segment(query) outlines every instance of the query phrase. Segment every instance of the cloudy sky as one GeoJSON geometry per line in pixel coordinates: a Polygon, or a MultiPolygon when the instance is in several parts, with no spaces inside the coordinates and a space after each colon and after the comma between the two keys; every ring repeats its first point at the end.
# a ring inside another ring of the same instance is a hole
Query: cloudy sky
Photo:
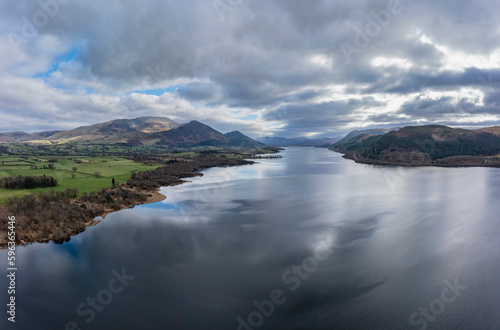
{"type": "Polygon", "coordinates": [[[437,123],[460,127],[500,126],[500,1],[496,0],[399,0],[156,0],[134,1],[31,0],[15,1],[0,0],[0,131],[24,130],[28,132],[69,128],[120,118],[133,118],[143,116],[165,116],[181,122],[196,119],[224,132],[238,129],[252,136],[334,136],[353,129],[437,123]]]}

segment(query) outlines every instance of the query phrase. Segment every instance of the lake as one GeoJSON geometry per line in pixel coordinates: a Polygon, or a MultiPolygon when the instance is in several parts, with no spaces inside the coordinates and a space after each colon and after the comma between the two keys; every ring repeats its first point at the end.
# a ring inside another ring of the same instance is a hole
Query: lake
{"type": "MultiPolygon", "coordinates": [[[[161,189],[167,200],[110,214],[100,223],[63,244],[37,244],[17,248],[17,315],[15,328],[6,320],[5,311],[0,322],[1,329],[138,329],[477,329],[500,329],[500,169],[484,168],[385,167],[357,164],[329,150],[313,148],[288,148],[281,159],[260,160],[252,166],[205,169],[203,177],[190,178],[190,183],[161,189]]],[[[1,250],[0,265],[6,269],[7,251],[1,250]]],[[[2,293],[8,286],[8,279],[2,275],[0,283],[2,293]]]]}

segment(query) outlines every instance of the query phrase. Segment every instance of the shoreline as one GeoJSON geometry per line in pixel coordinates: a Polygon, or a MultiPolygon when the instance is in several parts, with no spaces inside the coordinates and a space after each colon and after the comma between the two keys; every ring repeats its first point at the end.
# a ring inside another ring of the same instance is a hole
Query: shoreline
{"type": "MultiPolygon", "coordinates": [[[[382,166],[405,167],[430,167],[453,168],[500,168],[500,163],[484,164],[484,158],[479,156],[469,156],[472,157],[476,157],[475,161],[479,162],[481,159],[483,163],[470,163],[472,161],[468,159],[469,163],[432,163],[413,163],[395,162],[379,160],[365,158],[361,156],[351,152],[351,153],[343,151],[336,149],[328,149],[337,153],[342,154],[342,158],[354,161],[354,162],[359,164],[374,165],[382,166]]],[[[468,156],[453,156],[456,157],[470,157],[468,156]]],[[[440,159],[445,160],[446,158],[440,159]]]]}
{"type": "MultiPolygon", "coordinates": [[[[136,206],[150,204],[158,202],[165,200],[167,196],[160,193],[162,187],[152,191],[147,192],[149,195],[145,202],[138,202],[133,205],[124,205],[118,209],[107,209],[100,215],[98,215],[93,219],[85,223],[85,228],[82,230],[74,230],[68,238],[75,236],[85,231],[89,227],[96,226],[110,214],[128,209],[132,209],[136,206]]],[[[27,242],[22,240],[18,244],[16,241],[16,246],[26,246],[37,243],[48,243],[54,240],[52,235],[47,236],[49,237],[27,242]]],[[[3,231],[0,231],[0,250],[7,249],[7,239],[2,238],[6,236],[7,232],[3,231]]],[[[169,186],[176,186],[174,184],[169,186]]]]}
{"type": "MultiPolygon", "coordinates": [[[[106,217],[106,216],[112,213],[134,208],[135,206],[142,205],[150,204],[162,201],[168,198],[167,197],[167,196],[160,193],[160,189],[164,187],[161,187],[157,189],[156,190],[147,192],[149,195],[146,200],[147,201],[142,202],[138,202],[131,206],[124,205],[120,208],[115,210],[111,209],[106,209],[104,214],[103,212],[103,214],[96,217],[96,218],[101,217],[103,221],[106,217]]],[[[92,222],[96,222],[95,218],[92,222]]],[[[101,220],[97,220],[98,223],[101,220]]],[[[90,224],[93,225],[98,224],[96,223],[94,224],[90,224]]],[[[171,185],[169,186],[174,186],[175,185],[171,185]]]]}
{"type": "MultiPolygon", "coordinates": [[[[187,177],[204,176],[201,172],[207,169],[215,167],[226,167],[249,165],[255,164],[255,162],[244,159],[240,159],[237,164],[221,164],[199,168],[191,172],[188,176],[178,177],[178,181],[174,182],[149,190],[145,190],[135,186],[126,189],[124,185],[117,187],[133,193],[145,196],[145,200],[139,201],[133,201],[133,205],[127,204],[123,204],[116,208],[105,208],[89,221],[81,223],[79,227],[70,229],[64,239],[56,239],[53,233],[45,236],[39,237],[40,235],[34,236],[32,232],[29,237],[20,238],[16,231],[16,246],[25,246],[37,243],[48,243],[52,241],[57,244],[61,244],[70,241],[72,237],[84,232],[88,227],[97,225],[111,213],[133,208],[136,206],[149,204],[165,200],[167,196],[160,193],[161,188],[179,185],[190,182],[182,179],[187,177]]],[[[6,249],[8,241],[7,238],[7,231],[0,230],[0,250],[6,249]]],[[[70,200],[68,204],[81,203],[80,197],[74,200],[70,200]]],[[[18,216],[14,214],[16,220],[18,216]]],[[[65,201],[60,202],[65,204],[65,201]]]]}

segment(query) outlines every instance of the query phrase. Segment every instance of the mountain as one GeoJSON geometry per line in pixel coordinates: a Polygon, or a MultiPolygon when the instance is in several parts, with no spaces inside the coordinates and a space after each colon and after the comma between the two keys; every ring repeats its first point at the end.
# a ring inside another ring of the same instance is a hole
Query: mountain
{"type": "Polygon", "coordinates": [[[249,147],[256,148],[265,146],[265,145],[254,140],[238,131],[234,131],[226,134],[223,134],[207,125],[204,124],[197,121],[191,121],[189,123],[168,131],[157,133],[150,136],[150,139],[155,139],[157,145],[167,145],[175,147],[189,147],[212,146],[222,146],[245,147],[249,147]]]}
{"type": "Polygon", "coordinates": [[[196,121],[192,121],[186,124],[181,124],[164,117],[141,117],[134,119],[119,119],[93,125],[80,127],[66,131],[50,131],[34,133],[14,132],[0,133],[0,143],[17,142],[43,143],[50,142],[58,144],[73,143],[92,143],[104,145],[136,146],[149,145],[162,145],[170,147],[201,147],[206,146],[241,147],[259,148],[265,145],[252,139],[238,131],[223,134],[207,125],[196,121]]]}
{"type": "Polygon", "coordinates": [[[29,134],[29,140],[38,139],[46,139],[52,136],[57,133],[62,132],[59,130],[54,130],[50,131],[46,131],[29,134]]]}
{"type": "Polygon", "coordinates": [[[130,137],[135,133],[148,133],[159,132],[169,130],[180,126],[181,124],[167,118],[161,117],[141,117],[134,119],[119,119],[92,125],[79,127],[71,130],[63,131],[59,130],[38,132],[34,133],[18,132],[10,132],[0,133],[0,142],[10,142],[47,141],[54,141],[59,143],[73,141],[77,142],[82,141],[88,141],[100,139],[107,139],[129,133],[130,137]]]}
{"type": "Polygon", "coordinates": [[[8,132],[0,133],[0,143],[13,142],[22,142],[42,139],[46,138],[60,131],[48,131],[33,133],[28,133],[20,131],[15,131],[13,132],[8,132]]]}
{"type": "Polygon", "coordinates": [[[339,141],[336,142],[335,145],[340,145],[350,141],[351,140],[357,137],[362,137],[366,138],[368,136],[376,136],[385,134],[393,130],[398,130],[396,129],[368,129],[366,130],[355,130],[346,135],[344,138],[339,141]]]}
{"type": "Polygon", "coordinates": [[[259,142],[255,140],[254,140],[238,131],[234,131],[229,133],[224,134],[226,137],[230,139],[229,145],[236,146],[248,147],[257,148],[265,146],[265,144],[259,142]]]}
{"type": "Polygon", "coordinates": [[[324,145],[330,146],[341,138],[334,138],[312,139],[304,137],[291,138],[277,137],[261,137],[256,140],[270,146],[277,146],[281,147],[294,146],[326,146],[324,145]]]}
{"type": "Polygon", "coordinates": [[[15,131],[11,132],[8,132],[0,133],[0,142],[7,142],[26,141],[32,139],[32,135],[28,133],[20,131],[15,131]]]}
{"type": "Polygon", "coordinates": [[[437,125],[428,125],[426,126],[411,126],[402,128],[397,131],[392,131],[383,135],[373,136],[367,134],[353,137],[348,141],[336,144],[333,149],[345,154],[346,158],[350,158],[364,163],[400,165],[446,165],[450,166],[461,165],[493,165],[488,157],[500,154],[500,137],[488,131],[458,129],[437,125]]]}
{"type": "Polygon", "coordinates": [[[67,131],[61,131],[48,137],[52,141],[60,140],[65,141],[87,141],[99,139],[104,139],[130,133],[134,133],[138,132],[145,133],[151,133],[167,131],[182,125],[168,118],[160,117],[141,117],[134,119],[119,119],[93,125],[80,127],[67,131]]]}
{"type": "Polygon", "coordinates": [[[158,139],[157,145],[166,145],[180,147],[207,146],[216,146],[229,145],[230,139],[223,135],[223,134],[207,125],[204,124],[197,121],[192,121],[187,124],[182,125],[177,128],[167,131],[150,135],[152,139],[158,139]]]}
{"type": "Polygon", "coordinates": [[[0,133],[0,143],[6,143],[15,141],[16,140],[11,137],[3,133],[0,133]]]}

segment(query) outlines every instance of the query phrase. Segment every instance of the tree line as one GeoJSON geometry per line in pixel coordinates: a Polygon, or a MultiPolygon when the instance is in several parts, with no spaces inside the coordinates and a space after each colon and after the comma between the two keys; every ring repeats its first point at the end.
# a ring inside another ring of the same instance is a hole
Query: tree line
{"type": "Polygon", "coordinates": [[[44,175],[42,176],[24,176],[18,175],[20,176],[14,176],[2,178],[0,180],[0,187],[7,189],[31,189],[40,188],[53,187],[57,186],[57,181],[53,177],[44,175]]]}
{"type": "Polygon", "coordinates": [[[431,156],[434,160],[452,156],[464,155],[473,156],[477,156],[494,155],[500,153],[500,138],[490,133],[477,133],[471,136],[465,135],[456,135],[453,141],[436,141],[431,136],[423,134],[417,134],[407,137],[400,137],[394,134],[387,134],[380,136],[371,137],[358,144],[349,145],[346,149],[352,151],[361,150],[363,157],[368,158],[377,159],[384,150],[390,149],[400,148],[408,150],[418,150],[431,156]]]}
{"type": "Polygon", "coordinates": [[[138,187],[142,189],[149,190],[156,189],[163,186],[167,186],[182,183],[182,178],[186,178],[201,175],[195,172],[205,168],[224,166],[230,166],[252,164],[253,162],[241,159],[216,157],[217,155],[205,153],[193,158],[192,161],[180,161],[172,162],[166,165],[150,171],[143,171],[136,173],[132,173],[131,177],[127,182],[128,187],[138,187]]]}

